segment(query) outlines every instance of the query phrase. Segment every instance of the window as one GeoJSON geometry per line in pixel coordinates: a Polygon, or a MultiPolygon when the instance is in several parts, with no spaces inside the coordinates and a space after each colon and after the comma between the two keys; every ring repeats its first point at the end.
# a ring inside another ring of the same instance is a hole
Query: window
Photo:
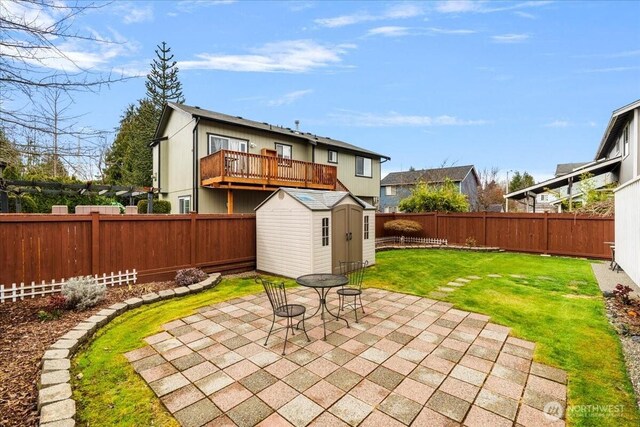
{"type": "Polygon", "coordinates": [[[545,202],[548,201],[548,195],[546,194],[540,194],[539,199],[541,202],[545,202]]]}
{"type": "Polygon", "coordinates": [[[328,153],[328,162],[331,163],[338,163],[338,153],[337,151],[329,150],[328,153]]]}
{"type": "Polygon", "coordinates": [[[322,246],[328,246],[329,244],[329,218],[322,218],[322,246]]]}
{"type": "Polygon", "coordinates": [[[365,240],[369,239],[369,216],[367,215],[368,216],[364,216],[363,220],[364,222],[364,238],[365,240]]]}
{"type": "Polygon", "coordinates": [[[372,162],[370,158],[356,156],[356,170],[355,175],[365,177],[372,177],[372,162]]]}
{"type": "Polygon", "coordinates": [[[243,152],[247,152],[248,141],[234,138],[211,134],[208,134],[208,154],[212,154],[218,151],[222,150],[226,150],[243,152]]]}
{"type": "Polygon", "coordinates": [[[396,187],[394,186],[386,186],[385,189],[385,195],[390,196],[395,196],[396,194],[396,187]]]}
{"type": "Polygon", "coordinates": [[[290,166],[291,164],[290,160],[292,159],[292,146],[287,144],[275,143],[276,150],[278,159],[278,164],[281,165],[290,166]]]}
{"type": "Polygon", "coordinates": [[[629,134],[628,136],[629,125],[627,124],[624,129],[621,136],[622,141],[623,153],[623,157],[626,157],[629,153],[629,134]]]}
{"type": "Polygon", "coordinates": [[[190,212],[192,210],[190,209],[191,203],[191,196],[182,196],[178,198],[179,204],[179,213],[181,214],[185,214],[190,212]]]}

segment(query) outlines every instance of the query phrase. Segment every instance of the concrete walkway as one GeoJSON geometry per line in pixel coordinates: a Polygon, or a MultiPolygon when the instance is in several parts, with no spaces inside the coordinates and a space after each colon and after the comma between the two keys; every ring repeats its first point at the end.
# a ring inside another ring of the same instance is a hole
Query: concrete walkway
{"type": "Polygon", "coordinates": [[[617,284],[621,284],[629,286],[633,289],[636,297],[640,296],[640,287],[634,283],[624,271],[620,270],[613,271],[609,267],[609,262],[599,262],[591,264],[595,276],[598,282],[600,289],[604,292],[612,292],[617,284]]]}
{"type": "MultiPolygon", "coordinates": [[[[509,336],[510,328],[490,323],[486,316],[453,309],[451,304],[382,290],[366,289],[363,298],[366,314],[356,325],[350,312],[350,329],[341,321],[329,321],[326,326],[332,331],[324,342],[320,318],[307,320],[307,330],[312,342],[307,342],[302,332],[298,333],[287,343],[287,356],[281,356],[284,330],[272,335],[266,348],[262,345],[271,324],[271,309],[265,294],[253,295],[203,308],[196,314],[164,325],[165,332],[146,338],[147,346],[126,354],[133,366],[181,425],[280,426],[399,426],[408,425],[431,426],[564,426],[567,375],[564,371],[532,362],[535,344],[509,336]]],[[[317,295],[311,289],[290,289],[289,301],[305,304],[309,308],[317,306],[317,295]]]]}

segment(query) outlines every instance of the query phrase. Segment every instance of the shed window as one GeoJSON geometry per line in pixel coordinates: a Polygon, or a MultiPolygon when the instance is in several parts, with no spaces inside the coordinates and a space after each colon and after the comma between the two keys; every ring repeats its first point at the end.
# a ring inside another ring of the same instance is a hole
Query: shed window
{"type": "Polygon", "coordinates": [[[328,153],[328,162],[331,163],[338,163],[338,153],[337,151],[329,150],[328,153]]]}
{"type": "Polygon", "coordinates": [[[365,240],[369,239],[369,216],[367,215],[368,216],[364,216],[363,220],[364,222],[364,238],[365,240]]]}
{"type": "Polygon", "coordinates": [[[183,196],[178,198],[179,204],[179,213],[181,214],[185,214],[190,212],[191,196],[183,196]]]}
{"type": "Polygon", "coordinates": [[[356,156],[355,160],[356,162],[356,176],[368,177],[372,177],[372,159],[364,157],[356,156]]]}
{"type": "Polygon", "coordinates": [[[322,246],[328,246],[329,244],[329,218],[322,218],[322,246]]]}

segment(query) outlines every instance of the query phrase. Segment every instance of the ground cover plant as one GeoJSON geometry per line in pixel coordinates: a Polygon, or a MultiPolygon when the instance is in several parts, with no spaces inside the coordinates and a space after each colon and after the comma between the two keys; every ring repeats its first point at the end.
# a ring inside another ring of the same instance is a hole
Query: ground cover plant
{"type": "MultiPolygon", "coordinates": [[[[537,342],[534,360],[561,368],[569,372],[568,407],[579,408],[589,405],[614,408],[610,412],[568,410],[568,426],[634,426],[640,424],[640,418],[617,339],[604,314],[604,304],[587,260],[504,253],[482,253],[444,250],[403,250],[377,253],[377,265],[367,270],[364,285],[424,296],[458,277],[476,275],[484,278],[471,281],[445,298],[458,308],[491,315],[493,322],[511,327],[513,336],[537,342]],[[500,278],[489,278],[486,274],[501,274],[500,278]]],[[[82,373],[82,378],[74,381],[74,396],[78,402],[78,420],[80,425],[177,425],[153,393],[135,373],[123,354],[144,345],[143,338],[161,330],[161,324],[193,313],[197,308],[263,290],[250,278],[225,279],[215,288],[203,293],[139,308],[125,314],[100,331],[93,342],[74,359],[75,374],[82,373]]]]}

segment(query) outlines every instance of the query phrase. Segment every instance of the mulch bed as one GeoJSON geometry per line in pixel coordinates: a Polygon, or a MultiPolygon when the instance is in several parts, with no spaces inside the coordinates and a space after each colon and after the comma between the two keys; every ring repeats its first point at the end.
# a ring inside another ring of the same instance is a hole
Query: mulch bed
{"type": "Polygon", "coordinates": [[[619,335],[622,346],[628,373],[634,388],[638,405],[640,408],[640,300],[636,299],[632,299],[630,304],[626,305],[615,298],[606,298],[605,302],[607,310],[607,317],[619,335]]]}
{"type": "Polygon", "coordinates": [[[104,308],[132,297],[175,287],[175,282],[156,282],[108,289],[105,299],[97,306],[82,312],[64,310],[58,319],[41,321],[37,313],[44,311],[51,312],[50,298],[38,298],[0,304],[0,409],[0,426],[36,426],[38,421],[37,403],[40,362],[45,350],[62,335],[71,329],[78,323],[104,308]]]}

